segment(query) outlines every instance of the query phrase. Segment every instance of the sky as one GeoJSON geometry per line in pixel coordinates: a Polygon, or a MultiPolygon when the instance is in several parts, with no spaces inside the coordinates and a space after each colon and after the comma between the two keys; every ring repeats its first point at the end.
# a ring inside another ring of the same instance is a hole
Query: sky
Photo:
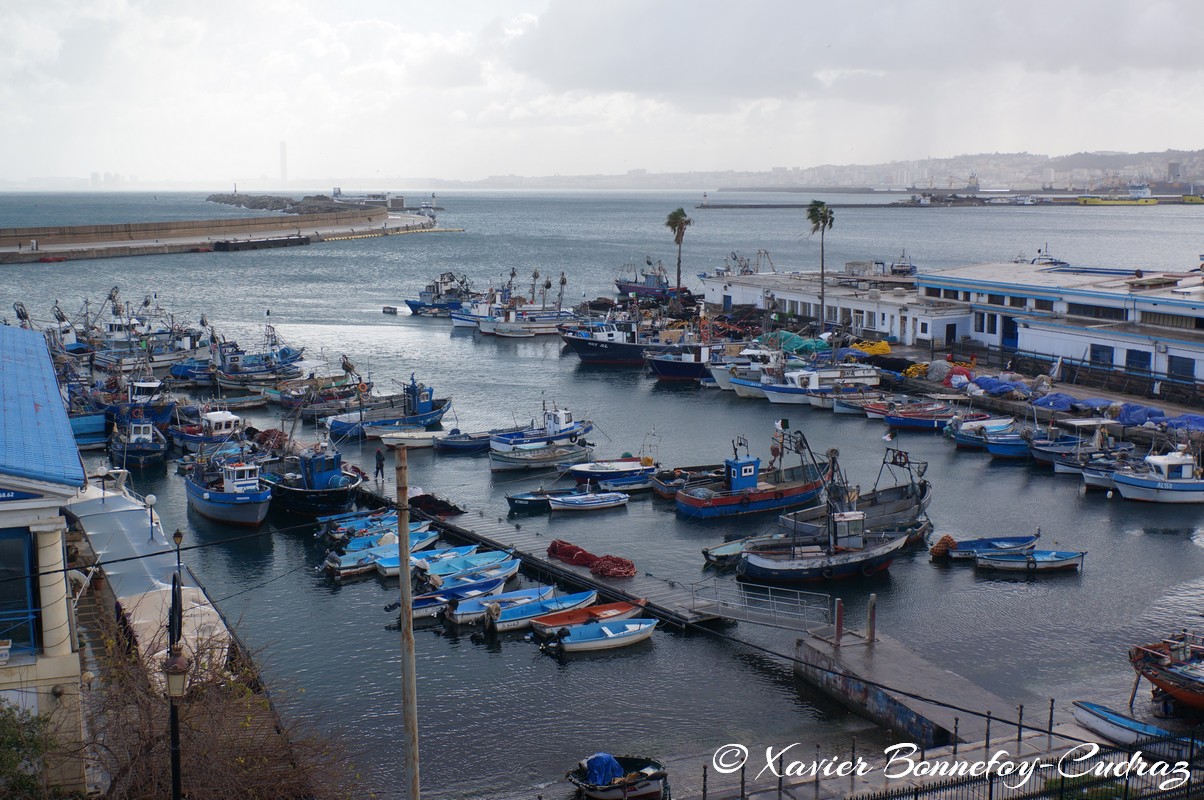
{"type": "Polygon", "coordinates": [[[1084,151],[1155,151],[1200,148],[1204,121],[1204,64],[1198,38],[1204,27],[1204,4],[1193,0],[841,0],[835,3],[806,0],[454,0],[447,2],[288,0],[0,0],[0,184],[111,173],[144,181],[280,181],[282,141],[292,181],[409,178],[477,180],[491,176],[612,175],[638,169],[662,173],[884,163],[999,151],[1059,155],[1084,151]]]}

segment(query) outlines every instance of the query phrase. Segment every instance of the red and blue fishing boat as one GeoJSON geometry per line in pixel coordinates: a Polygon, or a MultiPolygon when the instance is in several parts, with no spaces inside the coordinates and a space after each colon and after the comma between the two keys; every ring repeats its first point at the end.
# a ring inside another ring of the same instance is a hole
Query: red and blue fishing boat
{"type": "Polygon", "coordinates": [[[746,437],[738,437],[733,443],[733,457],[724,460],[724,476],[709,483],[685,486],[675,494],[677,512],[688,517],[704,519],[752,514],[804,507],[816,499],[832,476],[831,463],[817,461],[801,431],[789,431],[786,420],[780,420],[771,448],[772,457],[766,470],[761,470],[761,459],[749,455],[746,437]],[[797,454],[801,460],[798,465],[786,467],[781,464],[788,451],[797,454]],[[739,454],[742,446],[745,454],[739,454]]]}

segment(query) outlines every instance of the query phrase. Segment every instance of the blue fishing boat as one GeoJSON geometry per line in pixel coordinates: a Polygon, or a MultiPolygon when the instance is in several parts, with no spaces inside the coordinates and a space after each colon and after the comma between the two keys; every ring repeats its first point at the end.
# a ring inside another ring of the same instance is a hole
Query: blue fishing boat
{"type": "Polygon", "coordinates": [[[449,603],[488,597],[501,593],[508,578],[504,577],[494,577],[457,586],[440,589],[432,592],[416,595],[412,599],[413,619],[436,617],[445,610],[449,603]]]}
{"type": "Polygon", "coordinates": [[[653,490],[652,474],[641,474],[631,476],[597,480],[597,487],[606,492],[623,492],[628,494],[653,490]]]}
{"type": "Polygon", "coordinates": [[[491,603],[486,603],[485,623],[489,629],[499,632],[523,629],[529,627],[533,619],[549,614],[585,608],[591,605],[597,600],[598,594],[595,589],[576,593],[547,597],[533,602],[507,608],[502,608],[491,603]]]}
{"type": "Polygon", "coordinates": [[[1164,759],[1175,761],[1188,759],[1192,754],[1201,752],[1201,742],[1190,737],[1182,737],[1169,730],[1133,718],[1099,704],[1082,701],[1073,701],[1074,708],[1073,715],[1076,722],[1110,742],[1130,749],[1136,748],[1164,759]]]}
{"type": "Polygon", "coordinates": [[[534,419],[531,424],[518,430],[498,433],[491,436],[489,449],[500,452],[536,448],[550,445],[577,444],[580,439],[593,430],[593,422],[588,420],[574,420],[572,413],[565,409],[560,409],[554,405],[551,410],[544,408],[542,421],[537,423],[534,419]]]}
{"type": "Polygon", "coordinates": [[[437,575],[427,575],[422,584],[433,590],[443,589],[447,590],[468,587],[498,578],[508,579],[516,575],[521,564],[519,559],[509,558],[502,561],[453,576],[444,579],[437,575]]]}
{"type": "Polygon", "coordinates": [[[543,585],[506,592],[489,598],[477,598],[448,604],[444,615],[444,619],[457,624],[473,624],[484,621],[489,610],[487,606],[493,606],[498,609],[498,613],[519,606],[532,603],[550,597],[555,591],[555,587],[543,585]]]}
{"type": "Polygon", "coordinates": [[[77,446],[81,450],[98,449],[103,448],[107,445],[106,424],[106,416],[104,411],[89,411],[82,410],[69,412],[69,418],[72,430],[77,446]]]}
{"type": "Polygon", "coordinates": [[[127,381],[123,390],[118,379],[114,378],[106,382],[103,387],[91,390],[90,395],[97,407],[104,410],[108,419],[116,426],[129,422],[150,422],[162,431],[170,422],[178,403],[165,388],[162,381],[152,379],[127,381]]]}
{"type": "Polygon", "coordinates": [[[450,312],[460,310],[466,302],[470,302],[473,298],[470,279],[464,274],[457,275],[452,272],[444,272],[420,291],[418,299],[404,299],[412,315],[433,316],[449,316],[450,312]]]}
{"type": "Polygon", "coordinates": [[[683,486],[674,496],[677,512],[684,516],[703,519],[779,511],[806,506],[817,497],[831,476],[830,463],[816,460],[802,432],[786,430],[784,419],[773,436],[772,459],[767,470],[762,472],[760,459],[749,455],[747,438],[740,436],[733,443],[733,457],[726,459],[724,476],[709,483],[683,486]],[[791,452],[799,456],[800,464],[788,467],[782,466],[782,460],[791,452]]]}
{"type": "Polygon", "coordinates": [[[349,511],[353,507],[363,479],[362,475],[344,466],[342,454],[336,450],[329,450],[322,444],[316,449],[310,449],[297,456],[289,456],[267,465],[262,475],[265,480],[272,484],[274,501],[283,511],[310,516],[319,516],[349,511]]]}
{"type": "Polygon", "coordinates": [[[679,345],[672,348],[659,351],[646,351],[645,355],[650,372],[660,381],[695,381],[709,376],[708,366],[711,360],[711,347],[699,345],[685,346],[679,345]]]}
{"type": "Polygon", "coordinates": [[[1034,535],[1016,536],[986,537],[958,541],[947,535],[941,537],[930,550],[930,554],[935,557],[946,557],[953,560],[973,560],[977,554],[1014,553],[1025,553],[1033,550],[1041,535],[1039,528],[1034,535]]]}
{"type": "Polygon", "coordinates": [[[667,797],[668,793],[667,773],[662,763],[652,759],[627,756],[613,756],[607,753],[597,753],[579,762],[565,777],[577,787],[580,796],[594,800],[652,800],[667,797]]]}
{"type": "Polygon", "coordinates": [[[259,464],[244,462],[223,463],[215,470],[199,462],[185,476],[185,486],[189,508],[208,519],[232,525],[257,527],[264,521],[270,507],[272,492],[269,484],[261,480],[259,464]]]}
{"type": "Polygon", "coordinates": [[[168,443],[161,431],[149,422],[128,421],[116,425],[108,443],[110,461],[119,468],[143,468],[165,464],[168,447],[168,443]]]}
{"type": "Polygon", "coordinates": [[[331,436],[340,439],[370,436],[372,428],[381,431],[398,427],[426,427],[439,422],[451,407],[451,398],[434,398],[434,389],[416,381],[412,373],[410,381],[404,388],[404,396],[399,403],[389,406],[358,410],[323,418],[321,424],[328,428],[331,436]]]}
{"type": "Polygon", "coordinates": [[[512,426],[510,427],[496,428],[484,431],[468,432],[463,432],[458,428],[454,428],[450,431],[433,439],[432,445],[436,450],[454,453],[484,453],[490,449],[490,440],[493,435],[513,433],[523,430],[524,426],[512,426]]]}
{"type": "MultiPolygon", "coordinates": [[[[395,521],[391,526],[383,526],[358,530],[353,536],[336,545],[335,549],[347,552],[368,549],[379,545],[388,543],[391,536],[395,542],[397,534],[397,526],[395,521]]],[[[409,531],[411,535],[430,532],[430,522],[410,522],[409,531]]]]}
{"type": "Polygon", "coordinates": [[[568,466],[567,475],[582,484],[608,479],[647,476],[656,472],[657,466],[651,456],[635,457],[625,453],[625,456],[617,459],[581,463],[568,466]]]}
{"type": "Polygon", "coordinates": [[[506,495],[506,499],[511,513],[520,514],[545,513],[550,510],[549,499],[554,496],[563,496],[577,493],[582,490],[578,488],[546,489],[541,487],[535,490],[506,495]]]}
{"type": "MultiPolygon", "coordinates": [[[[346,553],[336,550],[328,552],[320,568],[333,578],[341,579],[376,571],[376,563],[381,558],[393,557],[396,567],[400,548],[395,534],[388,543],[365,549],[346,553]]],[[[409,544],[412,552],[420,551],[434,543],[438,537],[438,532],[427,532],[411,534],[409,544]]],[[[469,553],[462,548],[458,547],[430,551],[422,554],[422,558],[429,559],[433,562],[443,559],[457,558],[469,553]]],[[[412,567],[417,557],[411,556],[412,567]]],[[[470,545],[469,549],[476,549],[470,545]]]]}
{"type": "Polygon", "coordinates": [[[540,649],[555,652],[584,652],[606,650],[629,646],[650,639],[657,626],[658,620],[639,617],[619,620],[610,620],[569,626],[558,631],[540,645],[540,649]]]}
{"type": "Polygon", "coordinates": [[[1027,460],[1031,458],[1031,451],[1029,446],[1031,437],[1016,432],[994,433],[984,432],[985,448],[992,458],[1004,460],[1027,460]]]}
{"type": "Polygon", "coordinates": [[[1031,573],[1053,571],[1074,571],[1082,568],[1086,551],[1031,550],[1027,552],[978,552],[975,556],[975,564],[977,568],[1005,571],[1031,573]]]}
{"type": "Polygon", "coordinates": [[[1118,468],[1112,474],[1112,482],[1123,498],[1130,500],[1165,503],[1204,503],[1204,477],[1200,477],[1200,468],[1195,456],[1187,450],[1187,445],[1180,445],[1177,450],[1166,454],[1146,456],[1141,468],[1118,468]]]}
{"type": "Polygon", "coordinates": [[[485,553],[480,552],[465,556],[428,563],[424,562],[420,559],[415,562],[414,567],[420,578],[427,580],[436,577],[443,581],[455,577],[497,565],[510,559],[512,555],[510,551],[490,551],[485,553]]]}
{"type": "MultiPolygon", "coordinates": [[[[411,572],[415,561],[420,558],[428,563],[444,559],[461,557],[474,554],[477,550],[478,545],[472,544],[446,548],[439,550],[433,550],[410,556],[411,572]]],[[[401,564],[399,548],[394,545],[389,552],[379,551],[375,558],[375,567],[378,574],[383,577],[399,577],[401,564]]]]}

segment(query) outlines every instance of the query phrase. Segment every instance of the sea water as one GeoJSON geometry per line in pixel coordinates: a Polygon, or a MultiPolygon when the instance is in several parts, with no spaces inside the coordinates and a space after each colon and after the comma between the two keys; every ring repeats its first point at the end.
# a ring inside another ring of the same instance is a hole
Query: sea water
{"type": "MultiPolygon", "coordinates": [[[[528,295],[549,280],[554,298],[565,274],[565,302],[610,295],[621,265],[653,259],[675,272],[677,252],[664,218],[680,205],[694,218],[682,245],[682,279],[697,290],[696,272],[717,268],[733,253],[752,259],[763,249],[778,271],[818,270],[820,250],[801,209],[699,209],[700,193],[444,193],[439,226],[459,231],[318,244],[307,248],[6,265],[0,301],[24,303],[35,319],[48,320],[53,302],[74,316],[89,298],[92,313],[113,286],[137,306],[147,297],[192,324],[204,314],[218,333],[254,349],[266,321],[305,352],[312,368],[336,370],[344,354],[384,392],[413,376],[454,401],[443,427],[470,430],[527,422],[553,403],[594,421],[597,458],[648,449],[663,465],[719,462],[741,435],[767,461],[774,421],[785,415],[819,453],[835,448],[845,471],[867,491],[879,479],[884,448],[882,424],[802,407],[783,408],[689,385],[661,385],[637,368],[585,367],[554,338],[488,339],[440,320],[406,316],[403,303],[441,272],[465,273],[480,289],[510,277],[528,295]]],[[[971,566],[932,564],[924,547],[905,552],[880,579],[813,587],[843,599],[851,625],[860,625],[870,593],[877,593],[878,627],[932,661],[1043,717],[1051,697],[1062,714],[1076,698],[1123,706],[1133,679],[1125,649],[1195,622],[1204,596],[1201,508],[1142,505],[1081,492],[1079,479],[957,451],[938,434],[902,434],[894,443],[928,464],[935,540],[1042,532],[1042,547],[1089,550],[1083,573],[1030,579],[977,574],[971,566]]],[[[571,795],[560,775],[595,750],[695,758],[699,769],[724,742],[744,742],[752,748],[795,741],[880,751],[890,737],[796,681],[787,661],[769,653],[793,653],[791,633],[740,623],[713,634],[663,630],[641,647],[557,661],[515,633],[496,637],[426,625],[416,632],[422,784],[439,797],[571,795]]],[[[257,657],[284,715],[339,740],[357,772],[383,797],[402,797],[399,636],[385,607],[397,598],[397,584],[372,578],[340,585],[315,572],[324,552],[309,527],[274,515],[258,536],[245,537],[188,513],[180,477],[159,472],[134,479],[139,491],[156,493],[165,528],[185,531],[185,559],[257,657]]],[[[1035,255],[1039,247],[1075,264],[1150,270],[1195,268],[1204,206],[1091,208],[839,208],[825,242],[828,270],[854,260],[894,260],[904,251],[922,270],[1035,255]]],[[[700,550],[729,536],[773,530],[774,516],[711,522],[678,520],[671,503],[641,497],[618,511],[520,519],[525,529],[633,560],[641,571],[686,584],[707,579],[700,550]]],[[[188,194],[0,194],[0,218],[5,226],[134,222],[248,214],[188,194]]],[[[537,487],[551,477],[489,472],[487,458],[419,451],[409,453],[409,482],[467,507],[464,523],[507,516],[505,494],[537,487]]],[[[790,202],[794,196],[710,193],[715,202],[790,202]]],[[[374,444],[347,443],[346,458],[371,472],[374,444]]],[[[257,427],[281,426],[267,411],[251,413],[257,427]]],[[[830,203],[879,199],[831,195],[830,203]]],[[[307,424],[295,435],[315,438],[307,424]]]]}

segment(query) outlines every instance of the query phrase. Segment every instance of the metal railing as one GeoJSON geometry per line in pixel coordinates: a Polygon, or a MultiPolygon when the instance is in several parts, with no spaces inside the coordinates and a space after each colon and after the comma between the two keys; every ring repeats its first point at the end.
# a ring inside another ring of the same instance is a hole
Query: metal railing
{"type": "Polygon", "coordinates": [[[711,580],[690,585],[691,607],[696,612],[713,614],[724,618],[798,630],[810,630],[832,624],[832,597],[825,594],[746,583],[711,580]]]}

